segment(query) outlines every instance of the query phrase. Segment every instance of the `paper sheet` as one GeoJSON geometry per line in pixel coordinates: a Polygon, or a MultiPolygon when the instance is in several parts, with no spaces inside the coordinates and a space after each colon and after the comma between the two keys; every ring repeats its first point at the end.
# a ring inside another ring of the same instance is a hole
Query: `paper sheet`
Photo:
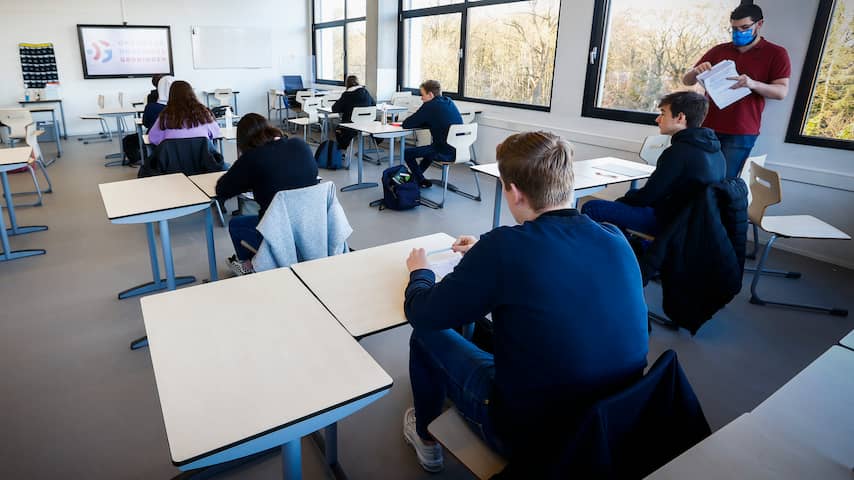
{"type": "Polygon", "coordinates": [[[701,82],[707,92],[719,109],[723,109],[734,103],[744,97],[751,94],[751,90],[745,87],[734,89],[729,88],[737,82],[734,80],[728,80],[728,77],[737,77],[739,75],[732,60],[725,60],[713,66],[711,70],[703,72],[697,76],[697,80],[701,82]]]}
{"type": "Polygon", "coordinates": [[[462,257],[461,253],[454,252],[448,249],[430,253],[428,253],[427,258],[430,270],[434,272],[437,282],[441,281],[447,274],[451,273],[460,261],[462,257]]]}
{"type": "Polygon", "coordinates": [[[641,177],[648,176],[647,172],[639,169],[635,169],[621,165],[608,163],[603,165],[591,167],[594,169],[617,174],[629,177],[641,177]]]}

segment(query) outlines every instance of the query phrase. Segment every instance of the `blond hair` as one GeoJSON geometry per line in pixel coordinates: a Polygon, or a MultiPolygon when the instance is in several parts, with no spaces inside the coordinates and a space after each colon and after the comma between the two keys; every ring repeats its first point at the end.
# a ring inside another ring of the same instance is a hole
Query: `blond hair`
{"type": "Polygon", "coordinates": [[[525,132],[511,135],[496,147],[496,155],[499,172],[505,188],[509,190],[509,185],[514,184],[528,199],[532,208],[536,211],[565,204],[573,197],[574,176],[572,167],[573,147],[569,142],[551,133],[539,131],[535,132],[525,132]]]}

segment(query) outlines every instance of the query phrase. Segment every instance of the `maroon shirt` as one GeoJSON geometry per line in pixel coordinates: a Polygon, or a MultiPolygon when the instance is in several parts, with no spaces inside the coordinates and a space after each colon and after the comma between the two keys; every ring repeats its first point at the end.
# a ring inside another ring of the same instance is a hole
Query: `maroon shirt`
{"type": "MultiPolygon", "coordinates": [[[[791,65],[786,49],[762,38],[754,47],[742,53],[730,42],[717,45],[708,51],[697,63],[710,62],[713,66],[724,60],[734,60],[738,74],[747,74],[751,79],[769,84],[776,80],[791,77],[791,65]]],[[[703,126],[711,129],[718,133],[742,135],[758,135],[760,131],[761,116],[765,103],[765,97],[754,92],[722,110],[711,101],[703,126]]]]}

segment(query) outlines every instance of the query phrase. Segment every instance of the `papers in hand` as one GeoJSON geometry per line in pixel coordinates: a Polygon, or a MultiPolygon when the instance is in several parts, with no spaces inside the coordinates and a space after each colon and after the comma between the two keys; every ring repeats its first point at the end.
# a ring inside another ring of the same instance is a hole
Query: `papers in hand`
{"type": "Polygon", "coordinates": [[[449,248],[433,252],[429,252],[427,256],[430,270],[434,272],[437,282],[441,281],[447,274],[451,273],[462,258],[461,254],[453,251],[449,248]]]}
{"type": "Polygon", "coordinates": [[[739,75],[732,60],[725,60],[711,67],[712,69],[701,73],[697,76],[697,80],[701,82],[703,86],[719,109],[723,109],[751,93],[750,89],[743,87],[736,89],[729,88],[736,83],[736,80],[729,80],[728,77],[738,77],[739,75]]]}

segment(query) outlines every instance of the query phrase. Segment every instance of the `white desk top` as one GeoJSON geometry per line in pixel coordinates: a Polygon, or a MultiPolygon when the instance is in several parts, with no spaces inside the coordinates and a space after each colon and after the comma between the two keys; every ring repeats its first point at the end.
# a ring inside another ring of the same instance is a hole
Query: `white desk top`
{"type": "Polygon", "coordinates": [[[161,407],[173,461],[180,464],[263,433],[273,431],[307,419],[324,411],[390,388],[393,380],[322,306],[288,268],[282,268],[142,298],[141,303],[161,407]]]}
{"type": "Polygon", "coordinates": [[[409,277],[405,262],[412,248],[424,248],[430,251],[446,248],[452,245],[454,238],[444,233],[431,235],[296,264],[291,267],[318,298],[354,337],[362,337],[407,323],[403,309],[404,293],[409,277]]]}
{"type": "Polygon", "coordinates": [[[810,446],[820,453],[850,468],[854,468],[854,352],[834,345],[755,409],[752,414],[770,430],[810,446]]]}
{"type": "Polygon", "coordinates": [[[97,111],[97,115],[130,115],[138,113],[142,113],[144,110],[144,106],[127,106],[123,107],[114,107],[101,109],[97,111]]]}
{"type": "Polygon", "coordinates": [[[34,99],[26,100],[22,98],[18,100],[19,105],[20,104],[45,103],[62,102],[62,99],[34,99]]]}
{"type": "Polygon", "coordinates": [[[28,146],[24,147],[0,148],[0,165],[26,164],[30,160],[32,148],[28,146]]]}
{"type": "Polygon", "coordinates": [[[214,172],[189,176],[188,178],[205,193],[208,197],[212,198],[216,196],[216,184],[220,177],[226,173],[224,170],[220,172],[214,172]]]}
{"type": "Polygon", "coordinates": [[[413,129],[404,129],[400,126],[391,125],[390,123],[384,125],[378,121],[375,121],[363,124],[347,123],[341,123],[339,126],[348,128],[357,131],[372,135],[385,134],[402,134],[414,131],[413,129]]]}
{"type": "MultiPolygon", "coordinates": [[[[648,178],[655,169],[655,167],[641,163],[629,161],[612,157],[605,157],[594,159],[573,161],[574,185],[575,190],[597,187],[639,179],[648,178]],[[625,173],[634,173],[630,176],[607,169],[615,167],[625,173]]],[[[471,169],[495,178],[500,178],[497,163],[491,163],[472,166],[471,169]]]]}
{"type": "Polygon", "coordinates": [[[854,474],[844,466],[816,452],[809,447],[778,436],[768,430],[751,414],[744,414],[650,475],[647,479],[664,480],[675,479],[709,480],[736,479],[766,480],[837,479],[854,479],[854,474]]]}
{"type": "Polygon", "coordinates": [[[852,330],[852,331],[841,340],[840,339],[840,344],[845,346],[849,348],[850,349],[854,349],[854,330],[852,330]]]}
{"type": "Polygon", "coordinates": [[[196,205],[209,204],[211,199],[182,173],[158,176],[101,184],[99,188],[108,218],[112,220],[119,218],[196,205]]]}

